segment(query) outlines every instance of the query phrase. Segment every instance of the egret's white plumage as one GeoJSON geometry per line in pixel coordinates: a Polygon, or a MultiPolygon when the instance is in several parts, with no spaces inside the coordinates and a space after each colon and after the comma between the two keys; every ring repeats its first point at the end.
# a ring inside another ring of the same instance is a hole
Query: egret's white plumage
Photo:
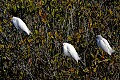
{"type": "Polygon", "coordinates": [[[100,35],[97,35],[97,43],[98,47],[102,48],[102,49],[110,55],[114,52],[116,51],[112,49],[109,44],[107,40],[100,35]]]}
{"type": "Polygon", "coordinates": [[[71,44],[67,43],[63,43],[63,50],[65,55],[73,58],[78,62],[79,59],[80,61],[80,56],[79,58],[78,54],[75,49],[71,44]]]}
{"type": "Polygon", "coordinates": [[[13,17],[12,20],[11,20],[16,28],[21,30],[25,32],[29,35],[31,32],[26,25],[21,19],[17,17],[13,17]]]}

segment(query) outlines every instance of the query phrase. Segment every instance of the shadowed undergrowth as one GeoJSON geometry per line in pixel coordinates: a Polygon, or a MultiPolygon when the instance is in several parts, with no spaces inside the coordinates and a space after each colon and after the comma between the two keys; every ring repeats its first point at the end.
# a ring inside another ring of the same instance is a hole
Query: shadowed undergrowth
{"type": "Polygon", "coordinates": [[[0,64],[1,71],[1,79],[24,79],[26,80],[31,79],[35,79],[39,80],[40,79],[44,80],[49,79],[58,79],[62,80],[66,79],[71,80],[75,79],[76,80],[80,79],[89,80],[89,79],[94,80],[102,80],[100,79],[109,80],[119,80],[120,70],[120,36],[119,38],[120,32],[119,24],[120,18],[120,2],[116,1],[94,1],[96,0],[91,1],[77,0],[79,1],[71,0],[64,1],[62,0],[51,0],[53,1],[46,0],[42,1],[30,0],[25,1],[21,0],[16,1],[12,0],[7,0],[5,1],[1,0],[0,3],[0,38],[0,57],[1,65],[0,64]],[[81,64],[80,62],[77,64],[74,59],[64,56],[62,48],[62,42],[68,42],[73,45],[84,63],[86,64],[86,67],[81,64]],[[96,35],[101,34],[105,38],[106,38],[112,47],[116,52],[111,56],[101,50],[97,47],[96,40],[96,35]],[[23,32],[16,29],[12,24],[10,20],[12,16],[20,17],[26,24],[32,33],[29,37],[23,32]]]}

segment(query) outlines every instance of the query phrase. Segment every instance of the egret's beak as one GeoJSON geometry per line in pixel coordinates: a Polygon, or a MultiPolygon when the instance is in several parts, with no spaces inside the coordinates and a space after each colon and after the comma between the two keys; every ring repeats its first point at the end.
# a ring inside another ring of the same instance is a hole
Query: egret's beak
{"type": "Polygon", "coordinates": [[[12,21],[12,18],[15,16],[10,15],[10,21],[12,21]]]}
{"type": "Polygon", "coordinates": [[[12,17],[11,16],[10,21],[12,21],[12,17]]]}

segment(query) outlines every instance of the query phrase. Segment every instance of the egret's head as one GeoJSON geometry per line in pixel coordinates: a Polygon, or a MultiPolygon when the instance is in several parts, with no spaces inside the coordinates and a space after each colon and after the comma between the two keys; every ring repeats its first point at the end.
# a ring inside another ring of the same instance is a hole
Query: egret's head
{"type": "Polygon", "coordinates": [[[68,46],[66,45],[69,43],[63,43],[63,46],[64,48],[68,46]]]}
{"type": "Polygon", "coordinates": [[[12,23],[15,19],[15,17],[12,17],[11,19],[12,23]]]}
{"type": "Polygon", "coordinates": [[[101,35],[97,35],[97,39],[102,39],[102,36],[101,35]]]}
{"type": "Polygon", "coordinates": [[[66,43],[63,43],[63,45],[64,47],[66,43]]]}
{"type": "Polygon", "coordinates": [[[11,20],[11,22],[15,25],[17,25],[16,20],[17,22],[17,18],[16,17],[12,17],[11,20]]]}
{"type": "Polygon", "coordinates": [[[64,41],[63,46],[64,46],[68,44],[69,43],[65,43],[64,41]]]}

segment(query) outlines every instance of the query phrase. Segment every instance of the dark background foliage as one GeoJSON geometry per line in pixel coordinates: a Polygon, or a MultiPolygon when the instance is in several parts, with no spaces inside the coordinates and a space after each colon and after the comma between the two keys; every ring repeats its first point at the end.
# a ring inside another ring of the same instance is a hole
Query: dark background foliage
{"type": "Polygon", "coordinates": [[[100,79],[107,80],[119,80],[120,70],[120,27],[119,29],[120,23],[120,0],[98,0],[100,1],[92,0],[88,1],[80,0],[0,0],[0,64],[0,69],[1,79],[9,80],[14,79],[22,79],[26,80],[31,79],[35,79],[39,80],[40,79],[44,80],[48,79],[67,80],[65,79],[71,80],[75,79],[76,80],[80,79],[87,80],[102,80],[100,79]],[[68,42],[74,46],[82,60],[86,65],[86,67],[81,64],[79,61],[78,65],[75,60],[68,57],[64,56],[62,48],[62,42],[68,42]],[[96,35],[101,34],[105,38],[106,38],[112,47],[116,52],[110,56],[97,47],[96,42],[96,35]],[[18,30],[12,25],[11,20],[12,16],[20,17],[27,25],[30,30],[31,30],[32,34],[28,36],[23,32],[18,30]]]}

